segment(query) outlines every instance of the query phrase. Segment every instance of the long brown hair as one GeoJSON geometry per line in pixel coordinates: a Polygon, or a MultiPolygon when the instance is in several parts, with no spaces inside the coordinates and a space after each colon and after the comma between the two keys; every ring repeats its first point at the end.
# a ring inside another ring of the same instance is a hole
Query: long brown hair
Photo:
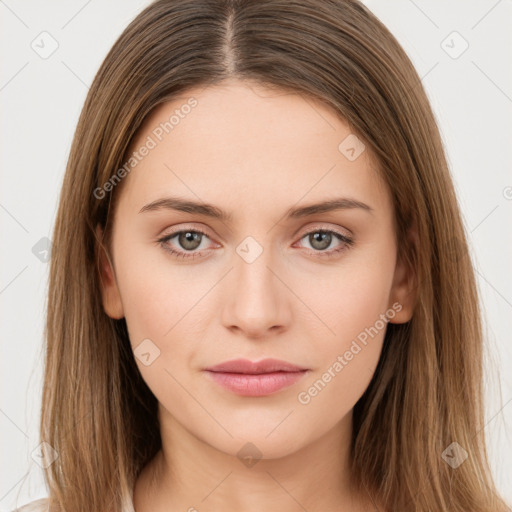
{"type": "Polygon", "coordinates": [[[412,319],[404,324],[388,324],[380,361],[370,385],[355,407],[352,449],[353,478],[390,511],[500,512],[507,508],[494,487],[485,448],[482,391],[482,335],[480,307],[466,237],[436,121],[416,70],[394,36],[363,4],[354,0],[158,0],[147,7],[123,32],[103,62],[91,86],[77,126],[62,187],[53,238],[47,310],[45,375],[40,430],[41,438],[55,449],[59,456],[45,471],[52,509],[79,512],[118,511],[130,501],[132,488],[140,471],[161,447],[156,398],[145,384],[135,364],[124,319],[109,319],[102,307],[99,259],[101,246],[109,250],[114,200],[122,190],[123,180],[100,197],[93,192],[108,182],[125,163],[128,149],[142,123],[157,105],[184,94],[189,87],[214,85],[228,78],[247,80],[321,99],[335,110],[374,155],[394,200],[399,257],[410,263],[416,277],[416,304],[412,319]],[[468,454],[467,459],[455,469],[442,456],[454,441],[468,454]],[[98,224],[104,228],[104,239],[98,239],[95,231],[98,224]],[[417,234],[414,245],[407,236],[412,226],[417,234]]]}

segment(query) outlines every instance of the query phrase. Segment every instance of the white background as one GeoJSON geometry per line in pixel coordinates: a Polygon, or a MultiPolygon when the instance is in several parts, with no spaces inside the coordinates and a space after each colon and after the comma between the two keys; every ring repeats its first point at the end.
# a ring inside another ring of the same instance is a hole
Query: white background
{"type": "MultiPolygon", "coordinates": [[[[43,237],[51,238],[58,197],[73,134],[88,87],[108,50],[131,19],[150,2],[139,0],[71,0],[35,1],[0,0],[0,67],[1,148],[0,224],[2,232],[2,263],[0,269],[0,299],[2,347],[1,366],[0,436],[2,464],[0,476],[0,511],[14,510],[15,506],[46,495],[41,470],[30,456],[37,446],[42,367],[42,337],[45,308],[48,264],[37,259],[31,248],[43,237]],[[58,49],[45,60],[30,47],[45,30],[58,42],[58,49]]],[[[486,377],[486,427],[492,467],[499,490],[512,503],[512,349],[512,229],[512,137],[512,59],[511,0],[437,1],[415,0],[365,0],[365,4],[382,20],[403,46],[417,68],[437,116],[469,236],[486,315],[487,340],[486,377]],[[456,59],[444,50],[459,51],[464,43],[455,30],[470,46],[456,59]]]]}

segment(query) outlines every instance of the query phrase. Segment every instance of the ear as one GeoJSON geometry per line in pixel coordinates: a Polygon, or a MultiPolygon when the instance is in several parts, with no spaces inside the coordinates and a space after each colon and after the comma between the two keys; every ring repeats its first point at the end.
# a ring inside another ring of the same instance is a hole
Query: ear
{"type": "MultiPolygon", "coordinates": [[[[107,315],[114,319],[120,319],[124,317],[124,312],[112,262],[108,253],[102,244],[99,244],[99,273],[103,307],[107,315]]],[[[98,240],[102,240],[103,231],[99,223],[96,228],[96,235],[98,240]]]]}
{"type": "MultiPolygon", "coordinates": [[[[389,322],[398,324],[408,322],[412,317],[414,311],[414,307],[416,299],[416,277],[414,269],[407,262],[404,258],[397,257],[397,261],[395,269],[388,307],[394,310],[395,314],[392,318],[390,317],[389,322]]],[[[408,233],[408,243],[418,248],[418,237],[415,230],[411,229],[408,233]]]]}

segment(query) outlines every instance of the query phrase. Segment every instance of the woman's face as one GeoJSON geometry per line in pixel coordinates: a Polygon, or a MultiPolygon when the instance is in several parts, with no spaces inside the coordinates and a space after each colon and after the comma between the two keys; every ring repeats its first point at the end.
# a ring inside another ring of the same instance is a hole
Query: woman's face
{"type": "Polygon", "coordinates": [[[125,316],[135,359],[143,377],[159,402],[162,426],[187,432],[212,447],[234,456],[249,441],[266,458],[282,457],[314,442],[351,417],[352,409],[367,387],[379,360],[387,321],[398,323],[408,321],[412,315],[406,270],[398,263],[392,204],[389,192],[364,146],[328,106],[309,98],[236,81],[189,91],[177,99],[159,106],[145,123],[132,146],[133,156],[115,213],[112,246],[113,272],[103,259],[103,308],[112,319],[125,316]],[[256,362],[269,358],[285,361],[306,371],[257,376],[251,369],[215,373],[206,369],[238,358],[256,362]],[[330,201],[339,201],[337,209],[318,206],[330,201]]]}

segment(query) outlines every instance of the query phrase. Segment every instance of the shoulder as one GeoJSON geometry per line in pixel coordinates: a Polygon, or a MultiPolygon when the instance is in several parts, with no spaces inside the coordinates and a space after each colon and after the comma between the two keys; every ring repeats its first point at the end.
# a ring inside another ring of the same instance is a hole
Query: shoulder
{"type": "Polygon", "coordinates": [[[30,502],[16,509],[12,512],[48,512],[49,498],[42,498],[30,502]]]}

